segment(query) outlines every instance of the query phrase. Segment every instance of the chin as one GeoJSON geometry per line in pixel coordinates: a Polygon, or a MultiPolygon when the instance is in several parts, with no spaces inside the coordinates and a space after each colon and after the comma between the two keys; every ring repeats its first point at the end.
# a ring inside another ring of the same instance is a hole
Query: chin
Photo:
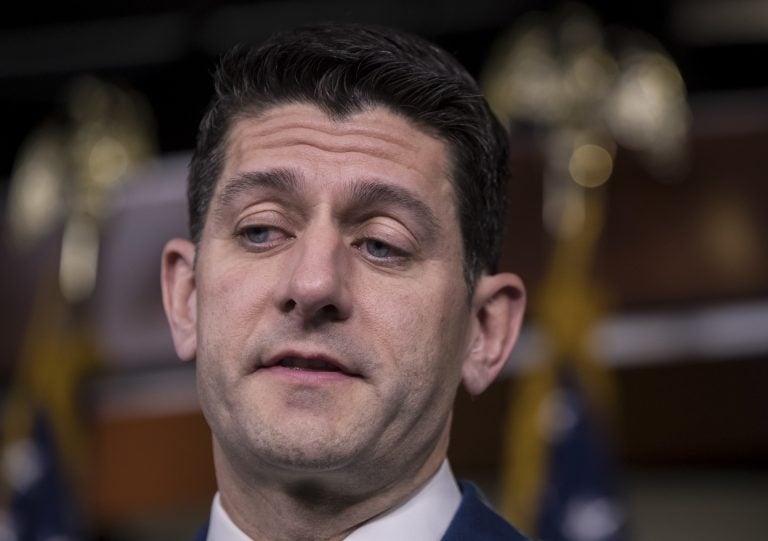
{"type": "Polygon", "coordinates": [[[251,453],[259,458],[261,462],[265,464],[267,470],[280,470],[284,472],[308,473],[317,472],[326,472],[345,468],[359,458],[360,452],[349,438],[332,436],[328,431],[318,430],[297,430],[287,432],[261,429],[258,433],[259,437],[251,439],[251,453]]]}
{"type": "Polygon", "coordinates": [[[332,449],[326,450],[314,449],[296,448],[272,457],[272,461],[276,466],[280,466],[288,470],[307,473],[318,472],[331,471],[344,468],[350,461],[350,456],[339,449],[332,449]]]}

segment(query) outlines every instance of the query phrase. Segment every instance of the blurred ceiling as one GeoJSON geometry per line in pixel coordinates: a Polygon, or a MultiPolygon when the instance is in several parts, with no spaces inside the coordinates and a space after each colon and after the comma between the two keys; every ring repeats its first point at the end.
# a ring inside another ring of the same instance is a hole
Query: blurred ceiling
{"type": "MultiPolygon", "coordinates": [[[[325,2],[296,1],[236,1],[126,0],[115,2],[80,1],[51,3],[19,2],[0,19],[0,105],[4,126],[0,134],[0,195],[4,192],[16,153],[29,132],[56,112],[63,89],[75,74],[96,74],[131,86],[146,95],[157,121],[159,151],[163,152],[190,149],[200,115],[210,95],[209,71],[217,54],[237,41],[258,41],[276,29],[317,20],[347,20],[387,24],[419,32],[449,49],[477,76],[493,43],[522,13],[560,8],[564,3],[551,0],[445,0],[438,4],[408,0],[374,3],[340,0],[325,2]]],[[[630,0],[622,2],[594,0],[585,2],[605,24],[643,31],[654,36],[678,63],[691,95],[723,91],[768,89],[768,70],[758,68],[768,53],[768,2],[757,0],[630,0]]]]}

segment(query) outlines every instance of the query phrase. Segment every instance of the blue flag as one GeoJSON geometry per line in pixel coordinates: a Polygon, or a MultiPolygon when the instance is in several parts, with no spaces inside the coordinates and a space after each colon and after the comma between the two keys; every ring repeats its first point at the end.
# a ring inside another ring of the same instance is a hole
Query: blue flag
{"type": "Polygon", "coordinates": [[[615,475],[616,469],[606,437],[598,423],[599,419],[590,409],[583,390],[571,367],[564,365],[559,370],[557,386],[548,398],[549,436],[548,464],[545,468],[544,490],[541,496],[536,528],[537,536],[546,541],[620,541],[626,538],[625,518],[619,499],[619,492],[615,475]]]}
{"type": "Polygon", "coordinates": [[[51,424],[46,414],[39,409],[35,414],[33,426],[30,438],[13,442],[5,450],[6,466],[11,488],[8,528],[18,541],[74,541],[82,539],[81,523],[79,514],[62,473],[62,469],[51,424]]]}

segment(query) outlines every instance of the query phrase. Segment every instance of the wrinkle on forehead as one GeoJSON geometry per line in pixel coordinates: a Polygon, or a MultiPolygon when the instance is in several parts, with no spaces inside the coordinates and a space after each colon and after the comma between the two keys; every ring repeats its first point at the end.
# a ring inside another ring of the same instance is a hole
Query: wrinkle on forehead
{"type": "Polygon", "coordinates": [[[453,176],[453,161],[449,155],[449,146],[441,139],[420,128],[409,119],[385,106],[375,106],[339,119],[333,119],[315,105],[306,103],[289,103],[269,108],[255,115],[242,117],[234,123],[230,131],[225,169],[222,173],[221,179],[231,178],[247,170],[253,159],[259,159],[263,156],[269,157],[272,151],[283,154],[293,148],[299,153],[305,149],[337,156],[344,161],[348,155],[355,160],[370,156],[389,162],[395,167],[410,171],[426,179],[440,177],[448,180],[447,185],[433,185],[433,190],[448,191],[456,204],[453,176]],[[437,166],[439,171],[424,169],[437,166]]]}
{"type": "Polygon", "coordinates": [[[414,125],[409,119],[383,106],[369,108],[340,119],[333,119],[312,104],[289,104],[272,107],[254,117],[247,117],[235,123],[230,134],[230,151],[237,152],[237,141],[246,146],[249,139],[258,138],[260,148],[271,149],[294,145],[310,146],[325,151],[335,153],[363,152],[379,157],[387,157],[401,153],[412,154],[421,151],[423,146],[414,142],[416,134],[429,136],[436,145],[443,145],[442,141],[414,125]]]}

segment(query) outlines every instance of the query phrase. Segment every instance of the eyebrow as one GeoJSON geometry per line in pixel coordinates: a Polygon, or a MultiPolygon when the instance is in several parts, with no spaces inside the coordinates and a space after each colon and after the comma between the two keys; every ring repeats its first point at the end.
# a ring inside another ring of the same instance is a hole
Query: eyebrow
{"type": "Polygon", "coordinates": [[[226,182],[217,198],[220,208],[226,208],[232,205],[239,196],[256,188],[265,188],[286,194],[297,192],[302,182],[301,178],[295,171],[285,168],[277,168],[261,171],[254,171],[241,173],[226,182]]]}
{"type": "Polygon", "coordinates": [[[406,189],[374,178],[375,179],[360,179],[351,186],[350,198],[347,205],[348,210],[345,214],[356,214],[363,210],[370,209],[374,210],[389,205],[406,209],[414,217],[418,224],[428,236],[435,236],[439,228],[439,223],[434,213],[427,205],[406,189]]]}
{"type": "MultiPolygon", "coordinates": [[[[369,211],[374,212],[386,206],[404,208],[413,216],[419,226],[428,237],[434,237],[439,229],[439,222],[433,211],[423,202],[407,189],[376,178],[364,178],[349,184],[349,197],[340,215],[342,219],[351,219],[369,211]]],[[[261,171],[252,171],[241,173],[226,182],[218,196],[217,215],[235,203],[238,197],[255,189],[269,189],[282,194],[295,196],[301,192],[304,180],[301,174],[290,168],[277,168],[261,171]]]]}

